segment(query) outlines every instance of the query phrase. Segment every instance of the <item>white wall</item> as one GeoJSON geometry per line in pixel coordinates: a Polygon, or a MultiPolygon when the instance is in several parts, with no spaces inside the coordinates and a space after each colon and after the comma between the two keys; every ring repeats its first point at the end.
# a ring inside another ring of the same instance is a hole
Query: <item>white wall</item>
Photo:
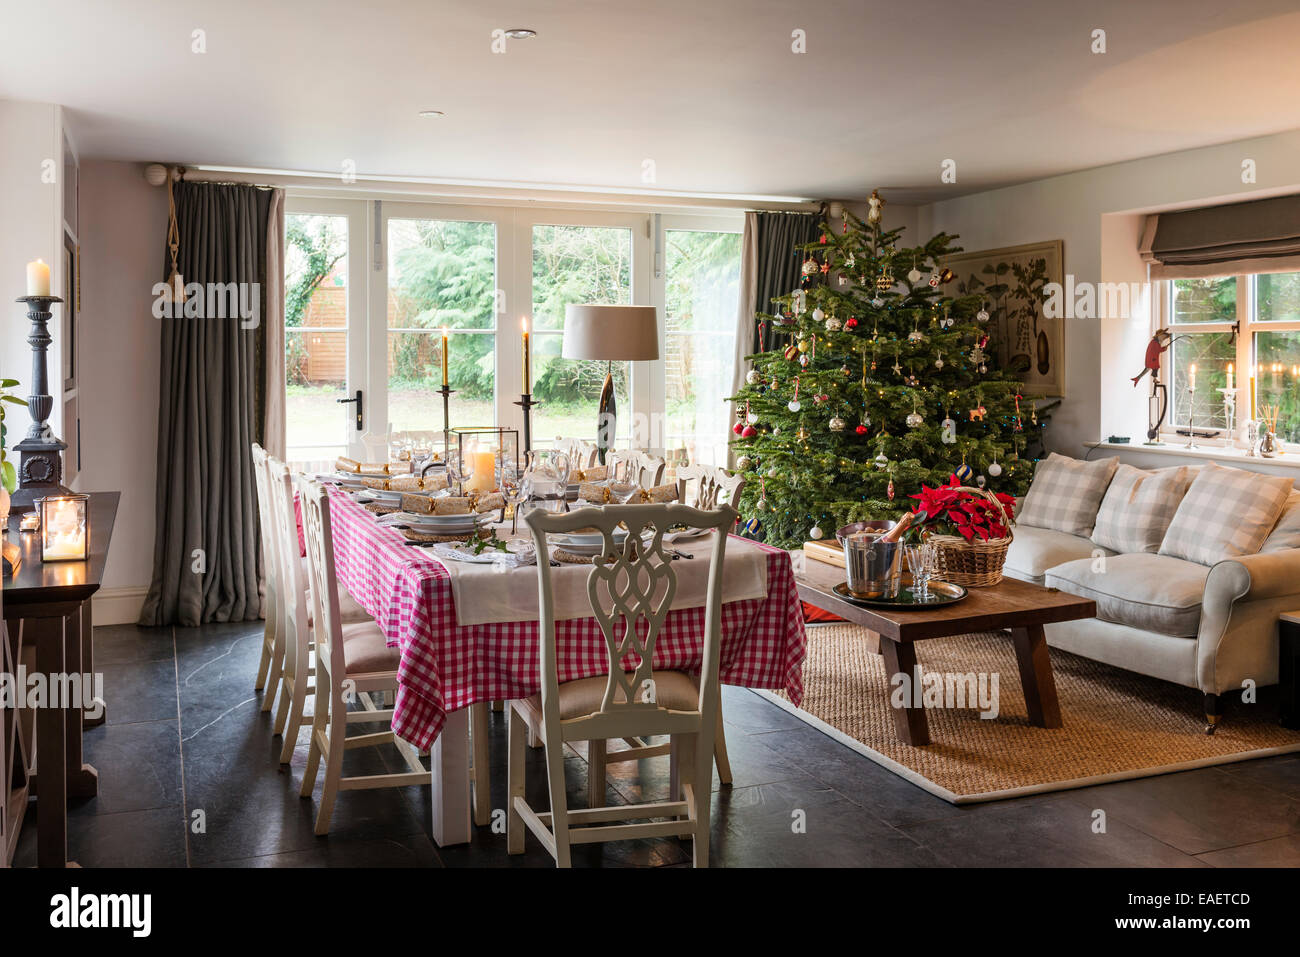
{"type": "MultiPolygon", "coordinates": [[[[1137,215],[1152,208],[1250,199],[1263,192],[1300,191],[1300,132],[1293,132],[1116,164],[922,206],[918,214],[919,233],[928,236],[940,231],[960,234],[962,247],[971,251],[1057,239],[1064,240],[1064,269],[1083,282],[1133,280],[1134,258],[1118,248],[1137,241],[1134,229],[1137,215]],[[1258,182],[1249,186],[1241,182],[1242,162],[1255,160],[1258,182]]],[[[1149,336],[1148,317],[1141,314],[1128,321],[1065,319],[1065,403],[1053,413],[1048,435],[1049,447],[1070,454],[1080,454],[1083,444],[1116,432],[1142,440],[1146,418],[1144,391],[1134,390],[1127,379],[1142,368],[1142,347],[1149,336]]]]}
{"type": "MultiPolygon", "coordinates": [[[[26,340],[30,324],[25,320],[26,308],[14,300],[26,294],[26,263],[39,258],[51,265],[51,289],[56,296],[62,287],[62,192],[63,158],[60,108],[50,104],[0,100],[0,301],[0,378],[19,379],[18,395],[26,397],[31,385],[31,349],[26,340]],[[45,161],[53,161],[54,182],[42,182],[45,161]]],[[[57,435],[61,433],[60,325],[63,307],[55,304],[50,330],[55,340],[48,350],[47,371],[54,408],[49,420],[57,435]]],[[[23,406],[7,405],[8,450],[25,435],[30,421],[23,406]]]]}
{"type": "Polygon", "coordinates": [[[153,560],[160,353],[160,322],[151,315],[152,284],[161,280],[167,219],[166,192],[145,183],[142,164],[83,159],[81,164],[80,233],[83,289],[80,328],[78,389],[82,444],[82,471],[76,482],[80,490],[120,490],[122,494],[104,582],[104,599],[96,602],[96,621],[133,621],[151,578],[153,560]]]}

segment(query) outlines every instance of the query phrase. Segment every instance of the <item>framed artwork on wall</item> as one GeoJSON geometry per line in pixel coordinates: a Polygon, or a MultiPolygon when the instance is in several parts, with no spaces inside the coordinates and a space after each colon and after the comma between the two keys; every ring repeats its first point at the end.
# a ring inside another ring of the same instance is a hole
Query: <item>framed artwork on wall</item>
{"type": "Polygon", "coordinates": [[[1051,241],[983,251],[957,253],[944,262],[956,275],[957,295],[980,296],[989,315],[989,354],[996,356],[1000,366],[1019,375],[1026,395],[1064,397],[1064,327],[1062,318],[1050,319],[1044,316],[1044,289],[1048,283],[1063,283],[1063,240],[1051,241]]]}
{"type": "Polygon", "coordinates": [[[61,347],[63,387],[65,392],[76,389],[77,357],[77,327],[80,303],[79,248],[72,236],[65,231],[63,255],[63,331],[61,347]]]}

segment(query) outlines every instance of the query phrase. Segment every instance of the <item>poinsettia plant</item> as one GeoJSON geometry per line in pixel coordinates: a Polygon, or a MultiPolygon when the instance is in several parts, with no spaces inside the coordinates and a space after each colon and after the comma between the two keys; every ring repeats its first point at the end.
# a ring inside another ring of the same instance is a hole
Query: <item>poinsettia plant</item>
{"type": "Polygon", "coordinates": [[[919,502],[913,509],[913,519],[906,535],[913,540],[922,540],[933,534],[960,535],[968,541],[1004,538],[1008,535],[1007,520],[1013,519],[1014,497],[1001,493],[993,493],[1002,510],[988,498],[962,489],[960,479],[951,474],[947,484],[932,488],[922,485],[921,493],[909,496],[919,502]]]}

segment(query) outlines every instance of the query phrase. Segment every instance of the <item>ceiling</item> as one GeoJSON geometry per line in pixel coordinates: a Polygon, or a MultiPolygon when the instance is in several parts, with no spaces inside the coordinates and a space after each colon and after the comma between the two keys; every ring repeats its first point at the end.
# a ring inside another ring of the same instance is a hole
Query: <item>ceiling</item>
{"type": "Polygon", "coordinates": [[[1089,0],[910,0],[909,4],[800,0],[517,0],[513,2],[384,0],[177,0],[1,0],[0,96],[54,102],[67,106],[79,152],[91,157],[337,173],[349,159],[360,177],[383,176],[859,200],[878,185],[894,202],[921,202],[1144,156],[1300,128],[1300,15],[1295,0],[1089,0]],[[505,54],[491,53],[493,28],[532,27],[537,38],[508,41],[505,54]],[[1091,32],[1106,29],[1107,53],[1090,53],[1091,32]],[[940,166],[955,160],[957,183],[940,183],[940,166]],[[806,31],[807,53],[790,52],[795,29],[806,31]],[[195,29],[206,32],[206,53],[191,52],[195,29]],[[446,111],[436,120],[416,116],[422,108],[446,111]],[[653,160],[654,182],[644,182],[645,160],[653,160]]]}

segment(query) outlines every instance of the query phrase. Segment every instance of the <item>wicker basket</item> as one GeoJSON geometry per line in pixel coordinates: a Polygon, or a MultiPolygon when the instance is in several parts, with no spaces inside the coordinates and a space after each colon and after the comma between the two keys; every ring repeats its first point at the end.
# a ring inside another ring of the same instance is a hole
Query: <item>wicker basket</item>
{"type": "Polygon", "coordinates": [[[936,545],[937,557],[936,576],[945,582],[968,587],[985,587],[998,584],[1002,579],[1002,570],[1008,548],[1013,538],[1013,520],[992,492],[972,487],[960,487],[961,491],[969,492],[992,501],[1002,515],[1007,532],[1005,538],[967,541],[963,536],[938,534],[932,535],[926,540],[936,545]]]}

